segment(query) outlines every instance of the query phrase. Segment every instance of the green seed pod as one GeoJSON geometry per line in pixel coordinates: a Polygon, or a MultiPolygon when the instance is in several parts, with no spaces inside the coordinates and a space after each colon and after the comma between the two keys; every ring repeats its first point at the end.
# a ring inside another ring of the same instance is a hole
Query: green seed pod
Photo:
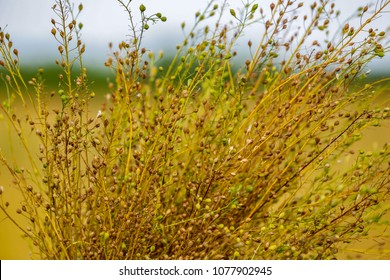
{"type": "Polygon", "coordinates": [[[109,233],[108,232],[104,232],[101,234],[103,238],[103,241],[106,241],[109,237],[109,233]]]}
{"type": "Polygon", "coordinates": [[[139,8],[141,12],[145,12],[146,8],[142,3],[139,8]]]}
{"type": "Polygon", "coordinates": [[[251,13],[254,13],[258,8],[258,4],[255,4],[252,6],[251,13]]]}

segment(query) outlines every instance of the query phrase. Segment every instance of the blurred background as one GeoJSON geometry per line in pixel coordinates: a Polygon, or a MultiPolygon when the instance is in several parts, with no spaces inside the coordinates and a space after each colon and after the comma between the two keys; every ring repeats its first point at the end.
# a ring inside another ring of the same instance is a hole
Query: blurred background
{"type": "MultiPolygon", "coordinates": [[[[51,9],[55,0],[0,0],[0,26],[12,35],[12,41],[19,50],[21,64],[35,66],[42,64],[51,63],[57,58],[57,44],[50,32],[52,27],[50,19],[56,17],[51,9]]],[[[70,1],[77,6],[81,2],[84,7],[79,19],[83,24],[82,36],[87,48],[85,56],[86,62],[94,67],[103,68],[103,64],[109,53],[108,45],[111,41],[115,45],[126,38],[129,30],[128,18],[117,0],[86,0],[82,1],[70,1]]],[[[139,4],[144,4],[147,8],[146,13],[150,15],[159,12],[169,19],[164,23],[160,22],[153,26],[145,33],[144,46],[149,50],[157,52],[162,49],[170,53],[174,53],[176,44],[180,43],[183,38],[183,33],[180,26],[182,22],[186,21],[186,26],[191,27],[197,11],[202,11],[210,0],[132,0],[133,10],[133,15],[137,20],[139,4]]],[[[345,0],[336,0],[336,9],[341,11],[340,20],[333,23],[333,31],[344,24],[345,20],[349,21],[350,25],[359,24],[358,20],[351,21],[349,17],[357,12],[358,8],[370,3],[374,6],[375,0],[361,0],[357,1],[345,0]]],[[[242,46],[246,48],[246,41],[250,38],[254,43],[262,34],[258,24],[250,28],[245,32],[242,46]]],[[[384,14],[373,23],[372,27],[384,30],[390,25],[390,16],[389,12],[384,14]]],[[[390,62],[390,55],[382,59],[377,59],[371,68],[375,71],[385,71],[390,62]]],[[[261,1],[251,1],[259,4],[265,12],[269,12],[269,5],[273,0],[263,0],[261,1]]],[[[305,4],[301,13],[309,13],[311,5],[315,0],[300,0],[305,4]]],[[[230,8],[237,8],[247,1],[227,1],[230,8]]],[[[227,13],[226,22],[232,17],[227,13]]],[[[221,3],[224,1],[218,0],[215,3],[221,3]]],[[[320,32],[317,36],[324,36],[320,32]]]]}
{"type": "MultiPolygon", "coordinates": [[[[52,8],[55,0],[0,0],[0,28],[10,34],[15,47],[19,50],[20,61],[23,68],[35,72],[40,67],[55,66],[54,61],[58,58],[57,43],[50,32],[52,26],[50,20],[55,17],[52,8]]],[[[80,2],[85,6],[78,21],[83,23],[82,38],[87,47],[84,60],[89,71],[94,70],[98,81],[102,76],[102,83],[96,82],[95,86],[102,87],[105,83],[104,77],[108,71],[103,65],[109,54],[108,42],[112,42],[115,46],[123,40],[128,39],[129,29],[128,18],[117,0],[85,0],[80,2]]],[[[134,18],[138,18],[138,8],[140,4],[144,4],[148,15],[159,12],[168,18],[167,22],[151,25],[144,38],[143,45],[149,50],[157,53],[162,50],[169,55],[175,53],[175,46],[181,42],[184,36],[180,24],[185,21],[188,30],[194,22],[196,12],[204,9],[209,1],[205,0],[133,0],[134,18]]],[[[31,247],[28,240],[22,239],[20,231],[0,212],[0,259],[28,259],[38,257],[30,255],[31,247]]],[[[339,20],[334,22],[332,26],[334,32],[348,20],[351,25],[358,25],[359,21],[350,21],[349,16],[357,12],[359,6],[363,6],[376,1],[364,0],[355,1],[347,0],[335,0],[336,8],[342,12],[339,20]]],[[[390,54],[383,58],[377,59],[368,65],[367,71],[371,71],[371,76],[390,76],[390,54]]],[[[377,147],[384,143],[389,141],[389,126],[385,126],[369,135],[364,145],[377,147]]],[[[248,29],[238,46],[245,55],[246,43],[249,39],[255,43],[257,38],[261,36],[261,26],[256,25],[248,29]]],[[[10,178],[6,174],[5,169],[0,167],[0,184],[6,188],[9,196],[14,197],[16,204],[18,193],[6,186],[10,185],[10,178]]],[[[390,11],[386,12],[373,23],[372,27],[381,31],[386,30],[390,22],[390,11]]],[[[0,121],[0,147],[7,147],[10,141],[6,124],[0,121]]],[[[258,3],[265,11],[269,11],[270,0],[252,1],[258,3]]],[[[303,12],[310,12],[309,6],[315,0],[301,0],[304,4],[303,12]]],[[[247,1],[228,1],[230,8],[236,8],[247,1]]],[[[4,99],[5,93],[0,85],[0,100],[4,99]]],[[[228,12],[227,21],[232,19],[228,12]]],[[[80,1],[73,1],[77,7],[80,1]]],[[[375,259],[375,254],[370,256],[375,259]]],[[[124,0],[127,4],[128,0],[124,0]]]]}

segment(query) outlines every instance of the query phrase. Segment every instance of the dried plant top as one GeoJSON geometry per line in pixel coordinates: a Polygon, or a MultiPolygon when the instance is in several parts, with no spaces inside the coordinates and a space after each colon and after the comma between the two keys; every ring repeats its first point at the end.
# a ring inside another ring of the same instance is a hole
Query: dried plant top
{"type": "MultiPolygon", "coordinates": [[[[267,7],[250,0],[238,8],[229,6],[227,1],[209,1],[204,10],[196,13],[193,27],[188,29],[183,22],[184,41],[176,47],[176,54],[168,65],[162,63],[163,53],[157,56],[141,44],[145,32],[155,23],[168,20],[162,13],[150,14],[147,6],[136,6],[130,1],[117,1],[129,16],[130,35],[116,48],[110,43],[111,54],[105,64],[116,76],[107,86],[109,93],[98,112],[92,111],[91,101],[95,96],[82,58],[87,49],[81,38],[82,25],[78,18],[84,6],[58,0],[53,7],[52,34],[58,45],[59,58],[55,62],[62,71],[58,78],[58,88],[51,93],[45,86],[45,72],[41,68],[33,79],[25,81],[20,69],[18,52],[6,30],[0,31],[1,75],[7,90],[1,97],[2,116],[9,127],[10,145],[26,152],[28,162],[0,156],[0,161],[12,177],[12,183],[0,182],[0,210],[33,242],[36,258],[49,259],[334,259],[347,243],[373,238],[371,229],[386,222],[382,217],[388,213],[390,183],[389,144],[372,151],[356,150],[356,142],[365,137],[365,129],[389,124],[389,98],[382,93],[390,77],[369,84],[365,79],[366,64],[373,59],[383,57],[389,49],[386,31],[372,29],[371,24],[387,10],[390,1],[377,1],[375,5],[362,6],[357,12],[358,24],[346,23],[333,35],[328,27],[337,22],[338,14],[334,1],[317,1],[311,4],[307,15],[300,13],[306,4],[295,1],[276,1],[267,7]],[[241,63],[236,50],[238,42],[248,26],[259,26],[259,37],[247,42],[248,57],[241,63]],[[15,209],[7,201],[7,189],[19,189],[22,199],[15,209]],[[322,41],[312,39],[318,33],[323,34],[322,41]],[[140,13],[140,23],[134,20],[134,13],[140,13]],[[345,164],[346,154],[351,160],[345,164]]],[[[387,236],[383,234],[377,239],[386,240],[387,236]]]]}

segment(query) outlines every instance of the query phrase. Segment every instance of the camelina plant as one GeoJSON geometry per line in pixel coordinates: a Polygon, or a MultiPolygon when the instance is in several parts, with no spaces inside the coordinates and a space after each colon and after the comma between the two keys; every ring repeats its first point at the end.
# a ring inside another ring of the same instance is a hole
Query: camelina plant
{"type": "Polygon", "coordinates": [[[167,66],[143,45],[144,34],[155,23],[168,20],[161,12],[153,14],[143,5],[133,6],[132,0],[116,0],[129,16],[130,35],[116,47],[110,45],[111,55],[104,64],[115,73],[115,79],[107,84],[108,95],[97,114],[90,105],[94,95],[83,58],[86,48],[81,37],[82,23],[77,19],[84,6],[58,0],[54,3],[51,33],[58,44],[58,66],[62,71],[55,91],[48,90],[44,83],[45,73],[41,68],[33,79],[25,80],[19,61],[19,52],[4,28],[0,32],[1,74],[5,89],[2,93],[1,114],[8,125],[11,139],[16,139],[27,155],[22,162],[0,154],[0,162],[14,180],[0,187],[0,209],[31,242],[36,258],[47,259],[333,259],[339,256],[338,251],[350,242],[369,238],[372,228],[381,223],[389,208],[390,186],[388,144],[373,151],[355,150],[354,143],[362,138],[362,132],[368,127],[389,124],[388,96],[380,95],[389,78],[369,83],[364,78],[366,64],[375,58],[382,58],[388,49],[386,33],[370,26],[390,5],[390,0],[383,0],[359,8],[356,13],[357,21],[339,24],[335,1],[319,0],[309,4],[291,0],[278,0],[264,6],[248,0],[240,8],[228,6],[228,1],[209,1],[204,10],[195,14],[195,22],[191,29],[182,24],[185,37],[167,66]],[[259,36],[247,42],[241,68],[237,45],[246,29],[256,26],[259,36]],[[14,206],[7,201],[7,189],[17,188],[21,195],[20,204],[14,206]],[[354,153],[350,164],[340,164],[347,153],[354,153]],[[331,25],[341,26],[334,34],[330,29],[331,25]],[[140,22],[135,22],[134,13],[139,13],[140,22]]]}

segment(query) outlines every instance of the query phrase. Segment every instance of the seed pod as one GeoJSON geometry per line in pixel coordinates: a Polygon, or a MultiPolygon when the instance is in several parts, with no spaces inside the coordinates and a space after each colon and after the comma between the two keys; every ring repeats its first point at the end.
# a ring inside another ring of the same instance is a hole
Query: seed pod
{"type": "Polygon", "coordinates": [[[349,25],[350,24],[346,23],[343,29],[343,33],[347,33],[349,30],[349,25]]]}
{"type": "Polygon", "coordinates": [[[251,9],[251,13],[254,13],[257,9],[258,8],[258,4],[254,4],[251,9]]]}

